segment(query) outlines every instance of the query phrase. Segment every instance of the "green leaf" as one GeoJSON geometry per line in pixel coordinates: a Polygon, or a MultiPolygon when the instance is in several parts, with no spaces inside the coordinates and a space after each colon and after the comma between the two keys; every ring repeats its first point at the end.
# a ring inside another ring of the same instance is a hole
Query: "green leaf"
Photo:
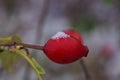
{"type": "Polygon", "coordinates": [[[21,38],[17,36],[7,36],[9,37],[4,37],[0,38],[0,44],[6,44],[12,42],[22,42],[21,38]]]}
{"type": "Polygon", "coordinates": [[[4,52],[0,53],[0,59],[2,63],[2,65],[4,68],[5,69],[9,72],[11,72],[9,73],[13,72],[13,66],[15,62],[19,59],[20,55],[16,54],[15,52],[3,51],[4,52]]]}
{"type": "Polygon", "coordinates": [[[36,73],[38,77],[39,80],[43,80],[42,79],[41,75],[45,74],[45,71],[44,70],[37,62],[33,57],[29,55],[23,50],[15,50],[15,51],[26,59],[32,67],[36,73]]]}
{"type": "Polygon", "coordinates": [[[36,65],[36,67],[38,70],[40,74],[45,74],[45,71],[44,70],[39,64],[32,56],[31,59],[34,65],[36,65]]]}
{"type": "Polygon", "coordinates": [[[11,41],[20,42],[22,42],[21,38],[15,35],[14,37],[13,35],[11,41]]]}
{"type": "MultiPolygon", "coordinates": [[[[19,59],[20,55],[16,54],[16,52],[12,51],[8,51],[5,47],[4,49],[3,47],[4,51],[0,53],[0,58],[3,68],[5,68],[8,72],[12,72],[13,70],[13,66],[15,62],[19,59]]],[[[0,38],[0,44],[6,44],[12,42],[22,42],[22,40],[17,36],[12,36],[10,37],[6,37],[0,38]]]]}
{"type": "MultiPolygon", "coordinates": [[[[12,72],[13,68],[13,64],[18,60],[20,56],[24,57],[29,63],[32,67],[36,73],[37,75],[39,80],[42,80],[42,76],[41,75],[45,74],[45,71],[44,70],[34,58],[27,53],[28,52],[23,49],[19,50],[21,49],[15,48],[11,48],[11,50],[9,50],[3,47],[4,51],[3,49],[3,52],[0,53],[0,59],[2,63],[2,65],[8,72],[12,72]]],[[[8,37],[0,38],[0,43],[1,45],[6,44],[8,44],[14,42],[22,42],[22,40],[17,36],[10,36],[12,37],[8,37]]],[[[19,46],[18,44],[17,46],[19,46]]]]}
{"type": "Polygon", "coordinates": [[[11,42],[12,38],[13,37],[2,37],[4,38],[0,38],[0,44],[5,44],[11,42]]]}

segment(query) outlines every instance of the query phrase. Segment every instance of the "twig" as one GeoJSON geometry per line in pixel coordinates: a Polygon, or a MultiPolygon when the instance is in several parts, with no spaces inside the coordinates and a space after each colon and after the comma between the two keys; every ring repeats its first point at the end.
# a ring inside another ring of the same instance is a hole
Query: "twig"
{"type": "Polygon", "coordinates": [[[43,0],[43,5],[39,16],[37,17],[39,17],[38,24],[39,22],[36,32],[36,43],[41,42],[43,33],[43,29],[45,21],[49,11],[50,5],[50,0],[43,0]]]}
{"type": "Polygon", "coordinates": [[[23,47],[35,49],[39,50],[43,50],[44,48],[45,47],[41,46],[29,44],[20,43],[16,42],[16,45],[22,45],[23,47]]]}
{"type": "Polygon", "coordinates": [[[4,44],[0,44],[0,46],[8,47],[11,46],[22,46],[26,48],[30,48],[39,50],[43,50],[45,48],[42,46],[34,45],[30,44],[26,44],[18,42],[12,42],[10,43],[4,44]]]}
{"type": "Polygon", "coordinates": [[[83,69],[86,79],[87,80],[91,80],[91,77],[87,69],[83,59],[82,60],[81,58],[80,63],[83,69]]]}

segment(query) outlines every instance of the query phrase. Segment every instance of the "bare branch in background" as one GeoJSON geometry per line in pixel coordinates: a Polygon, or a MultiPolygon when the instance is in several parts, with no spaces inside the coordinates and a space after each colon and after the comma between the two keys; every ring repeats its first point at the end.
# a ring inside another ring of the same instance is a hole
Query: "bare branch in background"
{"type": "MultiPolygon", "coordinates": [[[[50,0],[43,0],[43,5],[39,18],[38,22],[39,20],[39,24],[36,30],[36,41],[34,42],[39,43],[40,42],[42,38],[43,28],[47,14],[48,14],[50,4],[50,0]]],[[[29,64],[27,64],[25,71],[24,79],[22,80],[30,80],[31,67],[30,69],[29,64]]],[[[32,53],[37,53],[36,52],[36,51],[32,51],[32,53]]],[[[35,54],[33,55],[36,56],[35,54]]]]}
{"type": "Polygon", "coordinates": [[[50,5],[50,0],[43,0],[43,7],[39,16],[39,23],[36,33],[36,42],[40,42],[40,40],[42,37],[43,29],[46,18],[47,17],[50,5]]]}
{"type": "Polygon", "coordinates": [[[86,65],[85,64],[83,59],[81,59],[80,62],[81,65],[85,75],[86,80],[92,80],[88,70],[87,69],[86,65]]]}

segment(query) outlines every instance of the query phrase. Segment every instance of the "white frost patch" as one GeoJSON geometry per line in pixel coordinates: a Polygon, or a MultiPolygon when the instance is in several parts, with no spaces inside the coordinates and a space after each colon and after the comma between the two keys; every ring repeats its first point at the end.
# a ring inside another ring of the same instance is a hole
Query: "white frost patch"
{"type": "Polygon", "coordinates": [[[58,33],[54,35],[51,39],[55,39],[64,38],[70,37],[71,36],[63,32],[58,32],[58,33]]]}

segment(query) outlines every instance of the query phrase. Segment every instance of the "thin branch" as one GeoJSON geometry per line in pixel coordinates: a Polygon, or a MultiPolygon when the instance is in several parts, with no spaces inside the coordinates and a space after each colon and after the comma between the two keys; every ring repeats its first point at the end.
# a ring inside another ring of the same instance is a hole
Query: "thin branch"
{"type": "Polygon", "coordinates": [[[36,35],[36,43],[41,42],[42,38],[43,30],[44,24],[49,11],[50,5],[50,0],[43,0],[43,6],[39,16],[38,15],[39,19],[38,22],[39,24],[37,28],[36,35]]]}
{"type": "Polygon", "coordinates": [[[87,69],[83,59],[81,59],[80,62],[81,65],[85,75],[86,79],[87,80],[91,80],[91,77],[88,70],[87,69]]]}
{"type": "Polygon", "coordinates": [[[0,44],[0,46],[8,47],[11,46],[22,46],[26,48],[30,48],[39,50],[43,50],[45,48],[42,46],[34,45],[30,44],[26,44],[18,42],[12,42],[10,43],[4,44],[0,44]]]}
{"type": "Polygon", "coordinates": [[[23,47],[35,49],[39,50],[43,50],[45,48],[42,46],[34,45],[30,44],[18,43],[16,41],[16,45],[22,45],[23,47]]]}

